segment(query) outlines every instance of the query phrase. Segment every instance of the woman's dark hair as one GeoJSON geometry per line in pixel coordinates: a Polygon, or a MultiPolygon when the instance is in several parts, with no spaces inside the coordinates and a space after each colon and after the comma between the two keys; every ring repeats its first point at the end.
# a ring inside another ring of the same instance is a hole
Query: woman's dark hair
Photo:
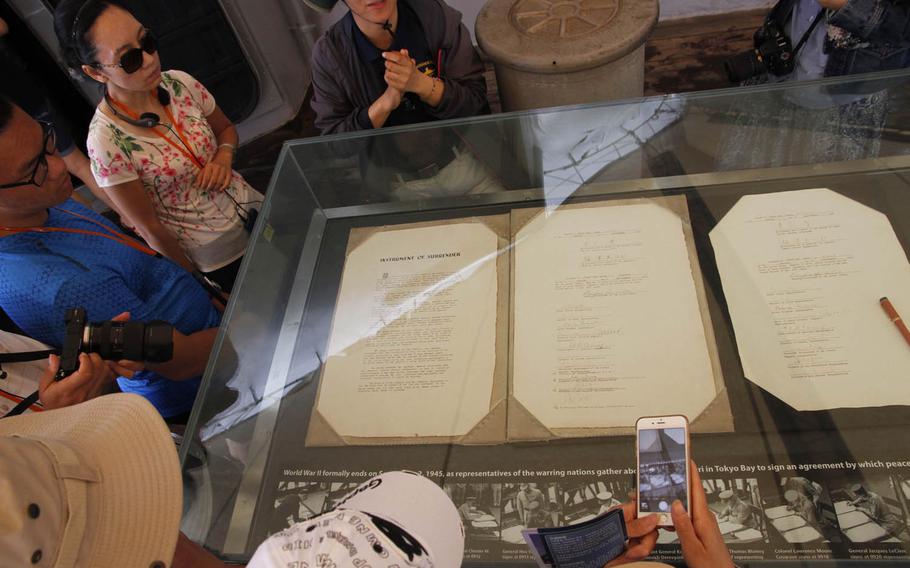
{"type": "Polygon", "coordinates": [[[111,7],[117,7],[132,14],[131,10],[120,0],[62,0],[57,6],[54,12],[54,25],[55,33],[62,49],[64,61],[71,70],[80,70],[82,65],[91,65],[96,63],[96,49],[86,36],[101,15],[111,7]]]}

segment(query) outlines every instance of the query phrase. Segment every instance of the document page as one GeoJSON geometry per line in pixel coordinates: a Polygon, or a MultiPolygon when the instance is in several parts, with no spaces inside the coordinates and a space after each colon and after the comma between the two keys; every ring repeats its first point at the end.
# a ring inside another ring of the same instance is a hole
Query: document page
{"type": "Polygon", "coordinates": [[[643,201],[623,205],[571,206],[539,214],[517,233],[514,244],[514,307],[513,386],[515,398],[546,428],[598,428],[631,427],[641,415],[684,414],[693,419],[702,413],[717,395],[711,360],[695,285],[693,271],[681,220],[678,214],[653,202],[643,201]]]}
{"type": "Polygon", "coordinates": [[[897,309],[910,314],[910,266],[905,253],[885,215],[828,189],[814,189],[743,197],[710,234],[746,377],[798,410],[806,410],[910,404],[910,348],[879,305],[880,297],[888,296],[897,309]]]}
{"type": "Polygon", "coordinates": [[[347,255],[316,409],[339,435],[354,437],[460,436],[466,434],[489,412],[495,362],[498,238],[494,232],[479,221],[410,228],[385,228],[374,233],[347,255]]]}

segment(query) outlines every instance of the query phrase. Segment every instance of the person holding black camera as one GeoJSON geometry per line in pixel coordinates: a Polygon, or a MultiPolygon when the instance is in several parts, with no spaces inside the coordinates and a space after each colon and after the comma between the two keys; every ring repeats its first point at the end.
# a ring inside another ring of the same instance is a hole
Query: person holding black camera
{"type": "Polygon", "coordinates": [[[0,330],[0,418],[21,414],[71,406],[110,392],[117,376],[101,358],[98,354],[81,354],[79,358],[79,369],[66,381],[54,381],[60,366],[59,356],[50,354],[49,346],[20,335],[0,330]]]}
{"type": "Polygon", "coordinates": [[[64,345],[64,315],[68,309],[82,305],[94,322],[108,320],[127,310],[137,322],[160,320],[173,324],[173,356],[169,362],[150,364],[131,378],[118,377],[119,389],[144,396],[171,422],[183,422],[189,414],[222,317],[205,290],[189,272],[140,243],[127,237],[106,219],[70,199],[73,187],[63,162],[56,153],[53,124],[39,124],[7,100],[0,98],[0,193],[0,283],[0,306],[28,336],[58,348],[64,345]]]}
{"type": "Polygon", "coordinates": [[[719,143],[717,170],[721,171],[798,165],[877,158],[881,144],[881,132],[888,114],[889,88],[896,86],[895,82],[859,78],[819,84],[802,84],[809,80],[896,69],[910,66],[910,3],[905,0],[779,0],[755,36],[755,48],[725,62],[731,80],[746,85],[785,82],[793,86],[740,98],[731,104],[732,126],[719,143]]]}
{"type": "MultiPolygon", "coordinates": [[[[16,333],[0,330],[0,418],[29,412],[62,408],[81,403],[114,391],[116,378],[120,376],[131,378],[145,367],[142,362],[125,360],[111,361],[103,359],[100,353],[84,352],[76,354],[75,370],[67,375],[67,380],[58,380],[61,367],[61,358],[47,345],[16,333]]],[[[114,322],[127,322],[130,314],[124,313],[113,318],[114,322]]]]}
{"type": "Polygon", "coordinates": [[[806,80],[904,68],[910,65],[910,3],[903,0],[780,0],[768,15],[763,26],[755,35],[755,49],[726,61],[727,74],[733,82],[753,81],[767,73],[770,80],[806,80]]]}

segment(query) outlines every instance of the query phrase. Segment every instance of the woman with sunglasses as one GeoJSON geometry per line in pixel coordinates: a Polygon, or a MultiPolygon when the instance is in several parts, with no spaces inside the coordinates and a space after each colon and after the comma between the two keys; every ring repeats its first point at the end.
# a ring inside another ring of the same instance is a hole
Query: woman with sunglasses
{"type": "Polygon", "coordinates": [[[55,29],[68,65],[103,85],[105,94],[90,125],[87,143],[94,176],[121,213],[150,246],[187,269],[201,271],[229,292],[249,239],[245,227],[251,212],[263,198],[231,168],[238,137],[235,127],[216,104],[211,94],[191,76],[181,71],[161,71],[156,39],[119,0],[62,0],[55,12],[55,29]]]}

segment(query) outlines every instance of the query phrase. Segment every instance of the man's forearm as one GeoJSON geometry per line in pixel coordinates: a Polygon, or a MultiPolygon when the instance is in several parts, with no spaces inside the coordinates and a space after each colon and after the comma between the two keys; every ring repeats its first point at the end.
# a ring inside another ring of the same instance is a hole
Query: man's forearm
{"type": "Polygon", "coordinates": [[[438,78],[433,77],[423,76],[420,87],[417,92],[418,95],[423,102],[434,108],[440,105],[446,87],[444,81],[438,78]]]}
{"type": "MultiPolygon", "coordinates": [[[[176,236],[166,227],[156,220],[153,220],[149,223],[134,223],[136,230],[139,234],[152,248],[190,272],[196,269],[189,259],[180,244],[176,236]]],[[[129,219],[132,224],[133,220],[129,219]]]]}
{"type": "Polygon", "coordinates": [[[219,328],[211,328],[188,335],[174,331],[174,354],[171,361],[165,363],[149,365],[148,369],[171,380],[180,381],[192,379],[202,375],[206,367],[219,328]]]}
{"type": "Polygon", "coordinates": [[[393,110],[389,105],[385,104],[384,98],[380,97],[368,108],[368,114],[371,122],[374,128],[381,128],[388,119],[393,110]]]}

